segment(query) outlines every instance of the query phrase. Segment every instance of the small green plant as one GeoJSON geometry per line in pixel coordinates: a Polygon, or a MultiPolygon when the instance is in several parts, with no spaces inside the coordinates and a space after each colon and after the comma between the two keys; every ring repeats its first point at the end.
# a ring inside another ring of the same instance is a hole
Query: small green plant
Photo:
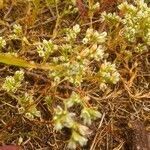
{"type": "MultiPolygon", "coordinates": [[[[147,51],[148,51],[148,47],[150,44],[150,9],[147,5],[143,0],[135,0],[135,5],[127,3],[126,1],[122,3],[118,6],[121,15],[120,16],[115,13],[109,13],[103,12],[102,15],[102,22],[104,22],[108,24],[110,28],[114,27],[113,30],[115,27],[115,32],[119,31],[119,36],[122,36],[127,43],[131,48],[129,49],[132,49],[131,53],[135,52],[140,53],[147,51]],[[134,44],[134,46],[130,46],[133,44],[134,44]]],[[[126,53],[128,51],[127,48],[124,52],[126,53]]]]}
{"type": "Polygon", "coordinates": [[[68,144],[68,148],[71,149],[76,149],[78,143],[80,146],[84,146],[86,145],[88,140],[87,135],[88,137],[91,133],[91,131],[86,126],[76,123],[74,123],[74,126],[72,128],[72,134],[68,144]]]}
{"type": "Polygon", "coordinates": [[[12,34],[10,36],[11,39],[19,39],[23,36],[23,32],[22,27],[20,24],[15,24],[13,25],[12,34]]]}
{"type": "Polygon", "coordinates": [[[57,50],[57,46],[56,44],[55,46],[51,40],[47,41],[48,40],[43,40],[43,43],[39,44],[38,48],[37,46],[37,51],[40,57],[42,57],[44,62],[46,62],[46,61],[51,54],[55,51],[57,50]]]}
{"type": "Polygon", "coordinates": [[[2,87],[2,88],[8,92],[13,92],[14,94],[17,90],[17,89],[21,87],[21,82],[23,81],[24,77],[24,73],[21,69],[21,71],[16,71],[14,75],[15,76],[7,76],[2,87]]]}
{"type": "MultiPolygon", "coordinates": [[[[31,120],[35,118],[33,117],[41,117],[40,111],[37,110],[36,105],[33,99],[33,96],[27,93],[25,93],[24,96],[21,96],[17,97],[19,107],[18,110],[20,114],[24,114],[26,118],[30,119],[31,120]]],[[[22,82],[24,79],[24,74],[23,70],[19,71],[16,71],[14,75],[15,76],[7,76],[4,83],[3,82],[2,88],[7,91],[7,92],[11,94],[15,94],[20,87],[21,87],[22,83],[22,82]]]]}
{"type": "Polygon", "coordinates": [[[61,80],[67,80],[72,83],[76,85],[81,85],[86,75],[86,74],[90,74],[90,70],[91,68],[89,66],[92,61],[100,61],[100,60],[104,61],[107,55],[105,52],[105,43],[107,39],[107,33],[105,32],[99,33],[99,32],[92,29],[93,28],[88,28],[84,37],[81,39],[78,38],[78,34],[79,34],[81,30],[79,25],[78,24],[72,27],[72,29],[68,28],[64,31],[66,31],[66,35],[64,38],[66,44],[58,45],[50,40],[49,41],[45,40],[38,46],[37,51],[38,52],[40,57],[43,57],[44,61],[48,60],[48,58],[52,58],[50,60],[51,65],[52,64],[61,66],[59,70],[51,70],[49,73],[49,77],[54,79],[54,82],[57,83],[61,82],[61,80]],[[58,57],[52,57],[52,55],[57,52],[58,53],[58,57]]]}
{"type": "Polygon", "coordinates": [[[99,111],[95,110],[93,109],[95,108],[90,108],[84,107],[81,112],[81,118],[83,118],[83,121],[85,125],[88,124],[86,125],[91,125],[93,121],[91,120],[97,120],[95,119],[101,118],[101,113],[99,111]]]}
{"type": "Polygon", "coordinates": [[[3,40],[3,37],[0,37],[0,50],[6,46],[6,42],[4,38],[3,40]]]}
{"type": "MultiPolygon", "coordinates": [[[[89,81],[88,77],[91,77],[91,72],[93,77],[95,77],[101,89],[104,90],[108,87],[108,84],[116,84],[119,80],[119,74],[116,68],[115,64],[107,61],[108,54],[106,53],[107,47],[106,48],[107,38],[107,32],[99,32],[92,28],[88,28],[83,36],[80,35],[82,28],[77,24],[71,28],[64,29],[65,35],[63,38],[63,44],[56,44],[54,39],[52,43],[51,38],[49,41],[45,40],[38,45],[37,50],[39,56],[43,58],[44,62],[46,62],[60,67],[60,69],[51,69],[49,72],[49,78],[53,80],[53,85],[56,86],[60,83],[66,81],[71,83],[75,87],[80,87],[84,81],[89,81]],[[96,62],[101,64],[97,70],[93,70],[92,62],[96,62]]],[[[87,143],[87,135],[82,133],[84,128],[89,129],[87,126],[91,125],[93,121],[101,117],[101,113],[95,108],[97,107],[89,106],[88,102],[89,98],[86,96],[82,98],[80,94],[73,91],[71,95],[68,99],[64,100],[63,106],[57,106],[53,119],[54,123],[54,127],[56,131],[60,131],[64,127],[70,128],[72,131],[72,135],[68,145],[69,148],[75,148],[78,144],[82,146],[87,143]],[[70,108],[76,105],[80,105],[82,109],[80,116],[80,120],[83,121],[83,125],[76,121],[76,113],[70,112],[70,108]]]]}
{"type": "Polygon", "coordinates": [[[33,117],[41,117],[41,115],[40,111],[37,110],[36,105],[33,99],[33,96],[27,93],[25,93],[21,98],[20,96],[18,103],[19,107],[18,110],[20,114],[24,114],[25,117],[31,120],[35,118],[33,117]]]}
{"type": "Polygon", "coordinates": [[[95,120],[101,117],[101,113],[94,108],[89,108],[88,105],[87,106],[89,98],[87,97],[80,98],[82,97],[78,94],[74,92],[73,92],[70,97],[66,101],[65,99],[64,105],[65,109],[59,106],[55,109],[55,114],[53,119],[54,121],[54,128],[58,131],[62,129],[64,127],[71,128],[72,132],[72,133],[71,137],[69,141],[68,148],[73,149],[74,149],[77,147],[77,143],[78,144],[82,146],[86,145],[87,141],[88,141],[87,137],[91,132],[89,128],[85,125],[91,125],[93,119],[94,120],[95,120]],[[84,125],[83,125],[79,123],[75,120],[75,113],[69,112],[69,108],[77,104],[82,106],[82,108],[80,118],[84,120],[83,121],[84,125]]]}
{"type": "Polygon", "coordinates": [[[144,44],[150,45],[150,9],[147,5],[143,0],[137,0],[136,2],[135,0],[136,6],[129,4],[126,2],[123,3],[118,6],[122,13],[124,13],[124,19],[123,17],[122,22],[124,26],[124,34],[127,40],[131,42],[135,42],[140,38],[142,38],[142,41],[146,43],[144,44]]]}
{"type": "Polygon", "coordinates": [[[117,70],[115,64],[110,64],[112,63],[108,62],[105,61],[101,66],[101,67],[98,73],[98,76],[100,80],[100,86],[102,90],[103,88],[103,90],[107,88],[107,83],[111,84],[115,84],[119,81],[120,77],[120,75],[117,70]]]}
{"type": "MultiPolygon", "coordinates": [[[[18,113],[31,121],[35,119],[43,119],[41,114],[43,108],[51,113],[54,130],[58,132],[65,128],[69,128],[71,131],[70,139],[68,141],[68,149],[75,149],[79,146],[85,146],[91,133],[90,127],[94,121],[101,118],[101,108],[94,102],[95,98],[92,94],[97,95],[109,92],[111,87],[119,82],[121,72],[118,68],[125,63],[135,55],[149,51],[150,41],[150,9],[143,0],[136,0],[132,5],[125,1],[118,6],[118,12],[111,13],[103,12],[100,17],[103,28],[100,30],[96,30],[93,21],[94,12],[98,10],[100,4],[92,0],[85,2],[87,9],[87,20],[90,19],[89,26],[72,23],[71,27],[67,27],[67,23],[61,20],[67,16],[77,12],[76,4],[76,0],[67,1],[69,0],[62,1],[65,6],[64,10],[59,8],[60,0],[47,0],[43,1],[37,0],[30,0],[27,2],[29,5],[29,16],[27,15],[33,21],[34,26],[25,28],[18,23],[13,25],[9,35],[0,37],[0,52],[7,48],[12,49],[11,45],[14,41],[21,42],[21,47],[19,53],[4,53],[0,53],[0,62],[11,65],[30,68],[29,71],[34,68],[33,75],[39,80],[48,81],[48,85],[41,84],[47,87],[38,92],[37,91],[35,98],[34,95],[23,91],[22,84],[24,81],[24,71],[22,70],[15,72],[13,76],[7,76],[3,82],[2,89],[8,93],[11,96],[16,99],[17,103],[18,113]],[[42,33],[38,38],[34,35],[40,28],[40,31],[45,31],[45,27],[47,30],[47,26],[55,29],[52,30],[53,35],[45,34],[42,33]],[[46,4],[46,11],[52,15],[55,21],[55,25],[49,20],[49,16],[41,17],[45,13],[44,9],[46,4]],[[87,91],[89,84],[95,87],[96,91],[87,91]],[[29,43],[25,33],[29,33],[33,36],[29,43]],[[39,15],[43,20],[42,24],[35,24],[40,20],[36,19],[39,15]],[[38,74],[39,69],[46,76],[40,78],[38,74]],[[27,61],[16,57],[20,55],[27,57],[27,61]],[[27,62],[34,55],[36,56],[31,60],[35,60],[39,62],[27,62]],[[39,112],[37,104],[40,103],[39,108],[42,104],[42,108],[39,112]],[[36,101],[36,96],[40,96],[40,101],[36,101]],[[26,44],[30,47],[26,52],[26,45],[26,44]],[[57,90],[62,86],[63,87],[62,91],[57,90]],[[64,92],[66,87],[68,88],[66,93],[64,92]],[[57,11],[53,12],[56,6],[57,11]],[[45,90],[49,92],[48,94],[45,90]]],[[[34,83],[36,89],[41,82],[34,83]]],[[[26,22],[26,17],[22,19],[26,22]]],[[[33,88],[33,94],[35,89],[33,88]]]]}

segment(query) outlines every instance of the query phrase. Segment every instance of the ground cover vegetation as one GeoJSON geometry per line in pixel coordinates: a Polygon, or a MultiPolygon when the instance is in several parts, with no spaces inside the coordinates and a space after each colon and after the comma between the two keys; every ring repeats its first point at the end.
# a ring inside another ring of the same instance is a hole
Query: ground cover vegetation
{"type": "Polygon", "coordinates": [[[105,0],[101,1],[91,0],[25,0],[1,0],[0,3],[0,145],[8,144],[20,145],[23,149],[32,150],[48,150],[52,149],[65,150],[69,149],[106,150],[110,150],[131,149],[132,145],[130,131],[134,121],[144,122],[146,132],[149,132],[150,110],[149,76],[150,64],[149,60],[150,32],[150,10],[148,1],[138,0],[131,1],[115,0],[105,0]]]}

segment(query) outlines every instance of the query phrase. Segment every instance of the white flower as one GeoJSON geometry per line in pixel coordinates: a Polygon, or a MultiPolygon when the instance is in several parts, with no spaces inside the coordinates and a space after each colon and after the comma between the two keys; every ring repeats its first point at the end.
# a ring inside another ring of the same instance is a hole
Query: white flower
{"type": "Polygon", "coordinates": [[[44,60],[47,60],[49,56],[50,55],[59,48],[58,47],[58,46],[53,43],[52,40],[47,41],[47,40],[44,39],[42,43],[40,43],[37,47],[37,51],[40,57],[43,57],[44,60]]]}
{"type": "Polygon", "coordinates": [[[33,120],[34,118],[34,117],[31,113],[27,112],[29,113],[25,113],[25,117],[30,120],[33,120]]]}
{"type": "Polygon", "coordinates": [[[93,58],[98,61],[102,59],[103,59],[104,55],[104,47],[101,45],[97,46],[97,44],[95,44],[91,47],[90,51],[91,49],[91,52],[90,57],[93,58]]]}
{"type": "Polygon", "coordinates": [[[13,27],[13,31],[15,35],[20,36],[22,33],[22,26],[19,24],[14,24],[13,27]]]}
{"type": "Polygon", "coordinates": [[[97,10],[100,6],[100,4],[101,3],[97,2],[93,5],[93,10],[97,10]]]}
{"type": "Polygon", "coordinates": [[[104,43],[106,40],[107,32],[103,32],[98,34],[97,35],[97,42],[100,43],[104,43]]]}
{"type": "Polygon", "coordinates": [[[86,38],[83,38],[82,42],[83,44],[87,44],[89,40],[87,39],[89,38],[84,37],[86,38]]]}
{"type": "Polygon", "coordinates": [[[57,106],[56,110],[55,108],[55,114],[53,118],[54,122],[55,127],[54,125],[55,130],[58,130],[56,131],[63,129],[61,128],[66,127],[71,128],[74,124],[73,116],[74,118],[75,114],[73,113],[71,113],[65,110],[63,110],[60,106],[57,106]]]}
{"type": "Polygon", "coordinates": [[[95,43],[100,44],[104,43],[106,41],[107,33],[108,32],[104,32],[100,33],[98,31],[94,31],[93,28],[88,28],[86,32],[85,38],[84,38],[82,42],[86,44],[89,40],[90,43],[90,41],[95,43]]]}
{"type": "Polygon", "coordinates": [[[24,72],[22,71],[16,71],[14,75],[15,76],[7,76],[3,85],[2,88],[8,92],[13,92],[14,94],[21,85],[22,80],[23,82],[24,76],[24,72]]]}
{"type": "Polygon", "coordinates": [[[25,112],[25,108],[23,107],[19,107],[18,110],[19,113],[21,114],[25,112]]]}
{"type": "Polygon", "coordinates": [[[92,121],[92,120],[96,120],[96,119],[101,117],[101,113],[97,111],[92,108],[83,108],[80,117],[81,115],[81,119],[82,117],[85,125],[86,124],[91,125],[92,121]]]}
{"type": "Polygon", "coordinates": [[[68,146],[66,146],[70,149],[76,149],[77,145],[75,141],[73,140],[69,140],[68,146]]]}
{"type": "Polygon", "coordinates": [[[82,146],[86,145],[86,144],[88,140],[88,139],[80,135],[80,134],[73,130],[72,137],[72,139],[76,142],[77,142],[82,146]]]}
{"type": "MultiPolygon", "coordinates": [[[[56,131],[60,131],[64,126],[63,125],[60,121],[55,121],[55,125],[54,128],[56,131]]],[[[55,117],[54,119],[56,119],[55,117]]]]}
{"type": "Polygon", "coordinates": [[[79,25],[77,24],[74,26],[73,27],[71,30],[70,28],[66,29],[66,38],[65,36],[66,41],[71,41],[76,39],[78,34],[80,31],[81,30],[79,25]]]}
{"type": "Polygon", "coordinates": [[[1,36],[0,38],[0,49],[5,47],[6,46],[6,42],[1,36]]]}
{"type": "Polygon", "coordinates": [[[79,24],[75,24],[77,25],[73,26],[73,30],[75,33],[79,33],[81,29],[80,28],[79,24]]]}
{"type": "Polygon", "coordinates": [[[29,119],[34,119],[34,117],[41,117],[41,112],[37,110],[36,105],[35,103],[34,105],[34,100],[32,95],[27,93],[26,93],[21,97],[19,98],[18,103],[21,107],[18,109],[19,113],[23,113],[26,112],[25,117],[29,119]]]}
{"type": "Polygon", "coordinates": [[[84,125],[78,124],[78,130],[81,135],[86,136],[91,134],[92,132],[88,127],[84,125]]]}
{"type": "Polygon", "coordinates": [[[17,80],[22,81],[24,78],[24,71],[22,70],[18,71],[16,71],[14,76],[15,80],[17,80]]]}
{"type": "Polygon", "coordinates": [[[74,104],[78,104],[82,102],[81,98],[79,97],[81,96],[76,93],[74,92],[73,91],[70,97],[66,102],[66,106],[69,108],[73,106],[74,104]]]}
{"type": "Polygon", "coordinates": [[[105,61],[101,66],[99,73],[101,77],[103,82],[101,83],[105,82],[103,83],[111,83],[116,84],[119,80],[120,75],[117,71],[115,64],[110,64],[112,63],[108,62],[105,61]]]}

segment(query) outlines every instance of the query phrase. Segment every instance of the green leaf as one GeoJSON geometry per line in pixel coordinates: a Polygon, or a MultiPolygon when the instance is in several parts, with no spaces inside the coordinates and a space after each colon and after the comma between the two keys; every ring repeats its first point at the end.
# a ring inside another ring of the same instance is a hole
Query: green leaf
{"type": "Polygon", "coordinates": [[[0,63],[7,64],[5,65],[10,65],[26,68],[28,68],[35,69],[33,68],[38,69],[49,70],[56,69],[60,69],[60,66],[53,66],[50,64],[42,64],[32,63],[27,61],[23,59],[10,54],[0,53],[0,63]]]}
{"type": "Polygon", "coordinates": [[[28,62],[25,60],[17,57],[10,54],[8,54],[0,53],[0,63],[3,63],[8,65],[12,65],[20,67],[35,68],[36,68],[36,65],[28,62]]]}

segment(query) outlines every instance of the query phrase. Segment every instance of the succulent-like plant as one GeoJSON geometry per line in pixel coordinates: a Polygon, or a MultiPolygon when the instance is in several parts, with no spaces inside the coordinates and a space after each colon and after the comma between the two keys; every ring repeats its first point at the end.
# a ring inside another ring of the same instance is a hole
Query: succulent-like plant
{"type": "Polygon", "coordinates": [[[6,42],[4,38],[2,37],[0,37],[0,50],[6,46],[6,42]]]}
{"type": "Polygon", "coordinates": [[[13,92],[14,94],[17,90],[17,89],[21,87],[21,82],[23,81],[24,77],[24,73],[21,69],[21,71],[16,71],[14,75],[15,76],[7,76],[2,87],[2,88],[8,92],[13,92]]]}
{"type": "Polygon", "coordinates": [[[37,110],[36,105],[34,101],[33,96],[27,93],[26,93],[21,97],[20,97],[18,102],[19,106],[18,110],[20,114],[24,114],[25,117],[31,120],[35,118],[33,117],[41,117],[41,112],[37,110]]]}
{"type": "MultiPolygon", "coordinates": [[[[105,27],[102,31],[94,29],[92,22],[93,12],[99,8],[99,3],[94,3],[94,1],[89,1],[87,2],[90,20],[90,27],[85,28],[77,24],[72,27],[63,28],[58,34],[61,33],[61,37],[43,38],[41,42],[36,42],[31,44],[38,55],[42,60],[40,64],[32,63],[31,68],[43,69],[42,65],[47,66],[46,68],[48,76],[48,80],[50,80],[53,89],[54,87],[57,94],[57,88],[61,83],[69,85],[69,88],[73,90],[67,93],[68,98],[60,98],[59,96],[56,98],[64,99],[53,110],[52,107],[56,97],[54,93],[53,98],[47,95],[43,98],[53,116],[53,123],[55,131],[61,131],[64,127],[71,129],[71,136],[68,142],[68,149],[76,149],[78,145],[83,146],[88,142],[88,137],[91,133],[90,127],[94,121],[101,118],[101,109],[94,103],[90,103],[94,100],[84,92],[83,87],[89,83],[96,84],[96,88],[104,92],[110,86],[118,83],[120,79],[120,75],[118,69],[119,64],[118,61],[118,57],[123,57],[121,52],[132,59],[132,53],[141,53],[149,50],[150,42],[150,9],[143,0],[136,0],[132,5],[127,2],[123,2],[118,6],[119,12],[111,13],[103,12],[101,16],[101,23],[104,23],[105,27]],[[111,61],[109,54],[110,52],[115,54],[116,58],[111,61]],[[77,105],[79,110],[73,109],[77,107],[77,105]],[[58,39],[61,38],[61,41],[58,39]]],[[[18,110],[20,114],[22,114],[27,118],[31,120],[35,119],[36,117],[41,118],[41,112],[37,109],[37,105],[34,100],[35,99],[32,94],[26,93],[22,96],[17,93],[24,79],[24,73],[23,70],[14,72],[14,76],[7,76],[2,86],[3,90],[14,95],[17,95],[18,110]]],[[[22,26],[18,24],[14,24],[9,38],[15,40],[20,40],[26,42],[28,42],[23,32],[24,31],[22,26]]],[[[74,11],[71,9],[76,6],[76,0],[71,0],[66,7],[63,15],[74,11]]],[[[0,50],[5,49],[6,43],[5,36],[0,38],[0,50]]],[[[57,6],[59,1],[51,0],[46,0],[46,7],[51,7],[50,4],[54,4],[57,6]]],[[[36,9],[39,8],[40,2],[39,0],[31,0],[32,3],[36,9]]],[[[62,16],[58,11],[55,30],[57,27],[59,20],[62,16]]],[[[28,64],[23,66],[31,67],[28,64]]],[[[20,54],[27,53],[24,52],[20,54]]]]}

